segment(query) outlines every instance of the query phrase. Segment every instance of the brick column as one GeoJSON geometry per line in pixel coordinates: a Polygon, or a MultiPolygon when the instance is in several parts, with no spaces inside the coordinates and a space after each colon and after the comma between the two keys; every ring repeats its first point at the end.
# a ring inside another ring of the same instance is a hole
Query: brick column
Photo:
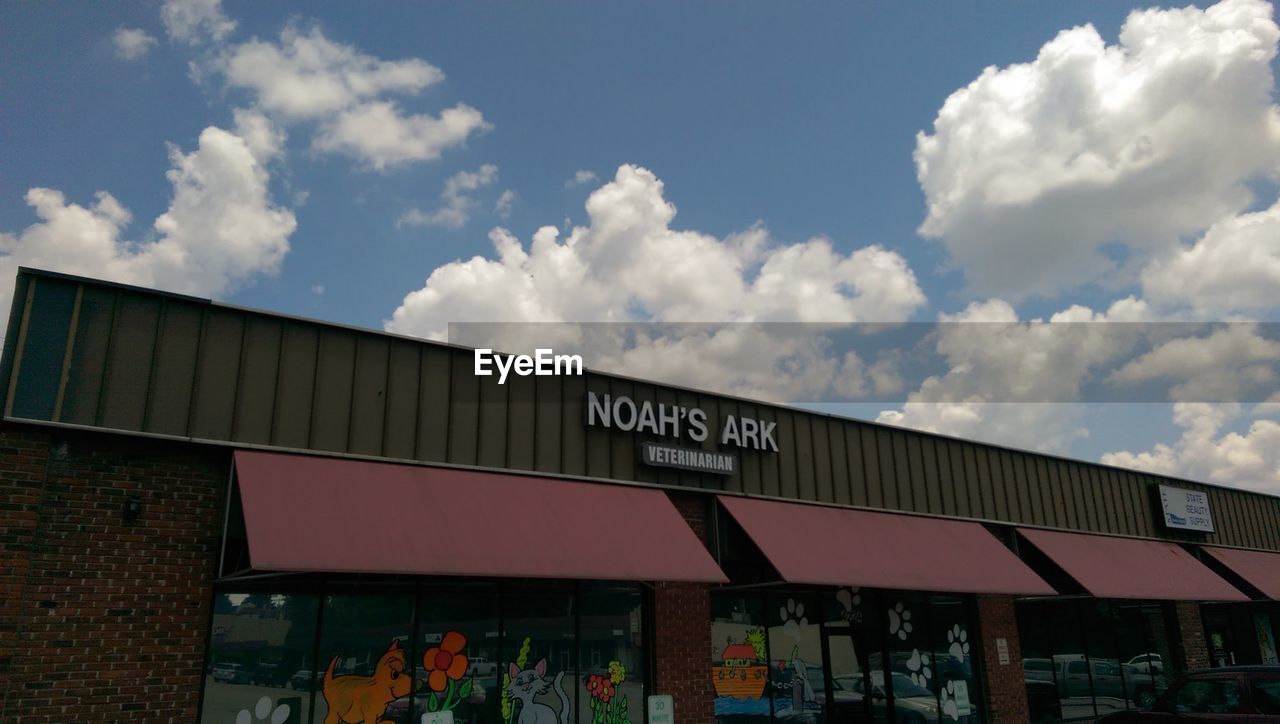
{"type": "Polygon", "coordinates": [[[40,507],[45,482],[49,448],[48,436],[38,432],[24,433],[5,429],[0,436],[0,721],[7,720],[8,713],[19,711],[11,705],[24,695],[16,679],[15,671],[19,668],[18,660],[28,646],[20,639],[27,623],[23,619],[23,603],[30,566],[31,553],[39,531],[40,507]]]}
{"type": "Polygon", "coordinates": [[[982,672],[984,676],[988,721],[992,724],[1023,724],[1031,719],[1026,692],[1015,609],[1014,597],[1001,595],[979,595],[977,599],[981,637],[982,672]],[[1008,652],[1008,663],[1001,665],[998,651],[997,639],[1005,639],[1008,652]]]}
{"type": "MultiPolygon", "coordinates": [[[[703,723],[714,721],[714,698],[708,652],[712,650],[710,624],[710,585],[699,584],[658,582],[654,594],[654,658],[657,677],[652,688],[653,693],[673,695],[676,721],[703,723]]],[[[704,496],[671,493],[672,501],[701,540],[707,541],[706,518],[710,499],[704,496]]]]}
{"type": "Polygon", "coordinates": [[[1210,660],[1199,602],[1177,602],[1173,604],[1178,635],[1170,637],[1171,648],[1177,664],[1182,667],[1177,670],[1183,672],[1210,667],[1210,660]]]}
{"type": "Polygon", "coordinates": [[[4,668],[0,676],[0,721],[27,724],[63,722],[191,722],[199,719],[196,704],[202,680],[211,591],[223,515],[229,456],[225,449],[97,434],[68,433],[51,438],[45,433],[8,425],[0,433],[0,589],[0,655],[4,668]],[[135,522],[122,519],[126,501],[135,496],[143,506],[135,522]]]}

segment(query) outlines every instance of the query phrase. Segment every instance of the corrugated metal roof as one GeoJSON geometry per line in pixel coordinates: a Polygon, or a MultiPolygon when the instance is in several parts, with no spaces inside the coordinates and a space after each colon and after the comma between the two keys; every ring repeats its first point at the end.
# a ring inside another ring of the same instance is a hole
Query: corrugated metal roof
{"type": "Polygon", "coordinates": [[[471,350],[389,334],[229,306],[202,299],[23,268],[19,272],[0,374],[6,382],[5,419],[185,439],[221,444],[509,469],[639,482],[1064,529],[1280,550],[1280,498],[1186,480],[1175,483],[1208,493],[1219,531],[1203,536],[1160,529],[1152,489],[1169,478],[593,372],[583,377],[512,377],[505,386],[473,376],[471,350]],[[703,408],[713,420],[732,413],[777,423],[778,453],[741,450],[737,472],[728,476],[650,467],[637,463],[639,435],[583,425],[586,391],[703,408]]]}

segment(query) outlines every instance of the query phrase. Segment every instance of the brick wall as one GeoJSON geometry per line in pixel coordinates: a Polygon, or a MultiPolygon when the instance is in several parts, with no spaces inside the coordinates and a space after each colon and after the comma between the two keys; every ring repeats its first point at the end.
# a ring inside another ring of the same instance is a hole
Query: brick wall
{"type": "Polygon", "coordinates": [[[981,635],[982,670],[985,675],[985,689],[988,716],[987,721],[993,724],[1005,724],[1024,723],[1030,720],[1022,663],[1014,601],[1011,596],[981,595],[977,598],[981,635]],[[1002,665],[999,660],[997,639],[1001,638],[1007,642],[1009,663],[1002,665]]]}
{"type": "Polygon", "coordinates": [[[21,724],[40,722],[193,722],[197,705],[229,460],[227,451],[179,443],[150,441],[87,433],[52,434],[16,426],[0,428],[0,676],[0,721],[21,724]],[[137,496],[142,506],[138,521],[126,525],[123,514],[127,499],[137,496]]]}
{"type": "Polygon", "coordinates": [[[1175,602],[1173,606],[1179,634],[1170,640],[1178,643],[1174,646],[1176,663],[1182,665],[1180,671],[1208,668],[1210,662],[1207,642],[1200,607],[1197,602],[1175,602]]]}
{"type": "MultiPolygon", "coordinates": [[[[714,699],[708,653],[712,649],[710,626],[710,589],[709,585],[658,582],[654,594],[654,653],[657,676],[653,690],[656,694],[672,694],[675,707],[675,720],[691,724],[711,722],[714,718],[714,699]]],[[[698,536],[705,542],[707,538],[707,516],[711,500],[708,496],[671,494],[672,501],[698,536]]]]}

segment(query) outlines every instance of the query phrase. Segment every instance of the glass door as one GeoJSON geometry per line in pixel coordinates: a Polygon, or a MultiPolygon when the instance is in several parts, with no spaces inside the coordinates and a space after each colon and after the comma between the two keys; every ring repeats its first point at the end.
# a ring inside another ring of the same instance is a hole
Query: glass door
{"type": "MultiPolygon", "coordinates": [[[[868,677],[864,652],[859,650],[851,630],[829,630],[825,633],[826,679],[828,722],[844,724],[858,724],[873,722],[871,709],[877,692],[868,677]]],[[[878,704],[883,709],[885,703],[881,699],[878,704]]]]}

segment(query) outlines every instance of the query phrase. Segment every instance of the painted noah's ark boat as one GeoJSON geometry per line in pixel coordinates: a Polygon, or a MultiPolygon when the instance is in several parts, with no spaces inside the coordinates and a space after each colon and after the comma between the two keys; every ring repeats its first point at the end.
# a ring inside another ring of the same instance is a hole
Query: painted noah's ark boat
{"type": "Polygon", "coordinates": [[[730,644],[722,652],[722,665],[712,667],[713,683],[717,696],[745,699],[752,699],[761,697],[768,678],[768,666],[758,663],[755,649],[750,644],[730,644]]]}

